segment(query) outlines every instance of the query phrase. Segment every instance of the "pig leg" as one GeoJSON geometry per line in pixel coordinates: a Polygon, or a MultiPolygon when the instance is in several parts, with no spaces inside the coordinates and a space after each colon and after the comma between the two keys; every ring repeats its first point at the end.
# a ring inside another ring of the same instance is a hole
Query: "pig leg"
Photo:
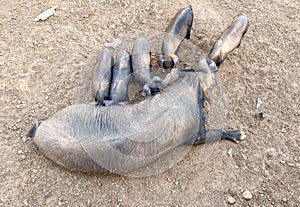
{"type": "Polygon", "coordinates": [[[203,133],[199,134],[198,138],[195,141],[193,145],[195,146],[201,144],[215,142],[223,139],[231,141],[235,143],[238,141],[244,140],[246,137],[246,136],[243,132],[236,130],[228,130],[228,131],[220,129],[209,129],[211,130],[207,130],[203,133]]]}
{"type": "Polygon", "coordinates": [[[199,96],[198,100],[199,118],[199,131],[197,136],[195,140],[192,140],[194,146],[201,144],[213,142],[224,139],[227,140],[237,143],[237,141],[242,140],[246,137],[244,133],[236,130],[228,130],[230,131],[219,129],[213,129],[207,130],[206,127],[206,121],[203,109],[205,98],[202,92],[199,84],[199,93],[198,91],[199,96]]]}
{"type": "Polygon", "coordinates": [[[132,54],[132,62],[133,76],[133,80],[137,83],[144,89],[143,94],[144,96],[148,96],[153,95],[158,92],[159,92],[159,87],[158,89],[159,83],[163,82],[162,81],[159,77],[156,77],[152,78],[150,71],[150,58],[149,47],[146,39],[144,38],[138,38],[135,42],[133,47],[132,54]]]}
{"type": "Polygon", "coordinates": [[[163,80],[160,77],[156,76],[154,77],[153,77],[151,81],[148,83],[147,83],[143,86],[143,90],[142,95],[145,97],[150,97],[150,96],[159,92],[159,86],[164,87],[166,87],[166,85],[165,85],[163,80]]]}
{"type": "Polygon", "coordinates": [[[112,72],[113,60],[113,56],[112,52],[108,49],[103,49],[99,54],[96,65],[93,72],[93,92],[95,100],[99,106],[101,106],[105,105],[104,101],[109,98],[109,89],[111,80],[112,72]]]}
{"type": "Polygon", "coordinates": [[[112,79],[109,92],[109,100],[106,100],[105,103],[106,106],[114,104],[126,104],[128,101],[128,86],[131,76],[132,70],[130,53],[127,51],[120,51],[118,55],[115,62],[112,73],[112,79]]]}
{"type": "Polygon", "coordinates": [[[186,6],[188,7],[183,8],[177,12],[167,27],[165,36],[163,40],[162,49],[162,55],[159,60],[159,65],[164,67],[166,69],[170,69],[177,65],[179,61],[177,55],[179,49],[181,44],[184,39],[190,39],[190,34],[192,26],[193,20],[193,14],[192,7],[190,6],[186,6]]]}
{"type": "Polygon", "coordinates": [[[223,61],[224,61],[228,54],[234,50],[236,48],[240,46],[243,37],[247,31],[249,24],[249,22],[246,16],[242,15],[236,17],[232,23],[222,34],[210,52],[209,56],[208,56],[211,60],[215,62],[218,67],[223,61]]]}

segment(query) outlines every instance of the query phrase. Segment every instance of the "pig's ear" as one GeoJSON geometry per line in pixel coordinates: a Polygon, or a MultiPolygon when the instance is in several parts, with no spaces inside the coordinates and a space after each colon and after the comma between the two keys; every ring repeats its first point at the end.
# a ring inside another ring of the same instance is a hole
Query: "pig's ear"
{"type": "Polygon", "coordinates": [[[223,61],[224,61],[228,54],[234,50],[236,48],[240,46],[243,37],[247,31],[249,24],[247,17],[243,15],[240,15],[236,17],[232,23],[223,33],[215,44],[210,53],[208,57],[213,61],[215,62],[218,67],[223,61]]]}

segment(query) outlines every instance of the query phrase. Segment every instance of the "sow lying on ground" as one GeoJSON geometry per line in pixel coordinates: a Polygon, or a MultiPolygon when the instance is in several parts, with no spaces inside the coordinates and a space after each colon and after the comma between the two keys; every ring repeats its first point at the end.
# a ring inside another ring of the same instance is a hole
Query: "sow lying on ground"
{"type": "Polygon", "coordinates": [[[185,38],[189,38],[193,20],[193,9],[189,6],[180,10],[174,17],[167,29],[162,46],[162,54],[157,61],[165,67],[174,67],[163,81],[158,77],[152,77],[150,71],[150,58],[147,40],[143,38],[138,38],[135,43],[131,54],[127,51],[122,51],[118,54],[115,65],[112,53],[107,48],[100,53],[94,72],[93,86],[94,90],[94,97],[97,103],[72,105],[56,113],[52,117],[31,129],[29,134],[42,154],[59,165],[69,169],[86,172],[97,171],[110,171],[116,173],[127,173],[137,170],[154,162],[178,146],[185,144],[196,145],[223,139],[234,141],[242,139],[245,135],[238,131],[227,131],[220,129],[206,129],[203,108],[205,92],[216,85],[215,73],[228,54],[240,45],[242,39],[248,28],[248,19],[242,15],[237,17],[221,36],[212,49],[209,55],[200,58],[198,66],[194,68],[177,68],[178,59],[177,54],[180,44],[185,38]],[[128,104],[128,84],[132,74],[134,80],[143,88],[143,94],[147,97],[144,101],[134,104],[128,104]],[[163,87],[162,93],[158,90],[163,87]]]}

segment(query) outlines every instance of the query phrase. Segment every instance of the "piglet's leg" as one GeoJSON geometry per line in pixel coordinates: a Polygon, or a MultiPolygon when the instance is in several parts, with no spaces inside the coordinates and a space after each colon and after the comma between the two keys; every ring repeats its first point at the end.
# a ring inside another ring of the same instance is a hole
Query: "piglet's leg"
{"type": "Polygon", "coordinates": [[[106,105],[117,104],[122,104],[128,102],[128,86],[131,76],[132,70],[130,53],[127,51],[120,51],[116,59],[116,61],[114,65],[112,75],[112,79],[109,92],[109,100],[105,101],[106,105]]]}
{"type": "Polygon", "coordinates": [[[243,37],[247,31],[249,24],[249,22],[246,16],[242,15],[236,17],[232,23],[223,33],[217,41],[211,51],[208,57],[213,61],[215,62],[218,67],[223,61],[224,61],[228,54],[234,50],[236,48],[240,46],[243,37]]]}
{"type": "Polygon", "coordinates": [[[93,92],[96,103],[101,106],[104,105],[104,101],[108,99],[109,95],[109,91],[112,73],[113,60],[113,56],[112,52],[108,49],[105,49],[100,52],[98,56],[96,65],[93,72],[93,92]]]}
{"type": "Polygon", "coordinates": [[[177,65],[179,60],[178,61],[177,54],[178,52],[181,44],[184,39],[190,39],[190,34],[192,26],[193,20],[193,13],[191,5],[181,9],[175,14],[168,26],[166,30],[166,33],[163,40],[162,49],[162,55],[160,59],[161,65],[166,69],[170,69],[177,65]]]}
{"type": "Polygon", "coordinates": [[[132,54],[132,62],[133,76],[133,80],[137,83],[144,89],[145,85],[145,89],[143,93],[144,96],[148,96],[153,95],[158,92],[159,92],[158,86],[155,82],[160,81],[158,77],[156,77],[152,78],[150,71],[150,56],[148,43],[146,39],[144,38],[138,38],[135,42],[133,47],[132,54]]]}

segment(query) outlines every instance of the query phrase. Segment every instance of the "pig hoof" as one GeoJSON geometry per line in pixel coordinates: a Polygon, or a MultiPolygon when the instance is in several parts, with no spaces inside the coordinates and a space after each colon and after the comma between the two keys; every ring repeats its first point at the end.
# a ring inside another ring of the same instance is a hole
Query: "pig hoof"
{"type": "Polygon", "coordinates": [[[147,97],[151,97],[151,90],[148,84],[145,84],[143,88],[142,95],[142,96],[147,97]]]}
{"type": "Polygon", "coordinates": [[[241,131],[241,137],[237,140],[242,141],[246,139],[246,134],[245,133],[241,131]]]}

